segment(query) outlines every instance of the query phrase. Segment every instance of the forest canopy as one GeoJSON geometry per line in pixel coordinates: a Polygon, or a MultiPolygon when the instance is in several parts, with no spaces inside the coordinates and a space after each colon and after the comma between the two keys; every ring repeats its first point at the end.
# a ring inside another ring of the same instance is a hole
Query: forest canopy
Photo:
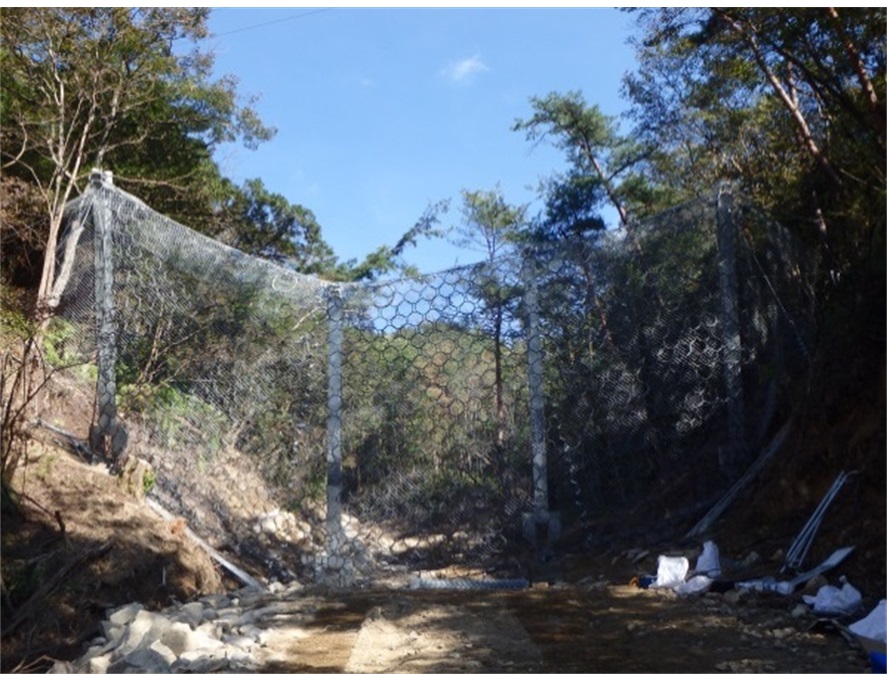
{"type": "MultiPolygon", "coordinates": [[[[528,101],[529,114],[511,125],[531,142],[550,142],[564,151],[570,170],[542,181],[542,212],[524,215],[523,236],[550,239],[584,235],[602,228],[601,209],[612,206],[623,225],[699,195],[708,195],[725,180],[822,254],[826,269],[842,273],[861,268],[883,272],[885,215],[885,10],[881,8],[660,8],[627,10],[637,21],[632,43],[640,66],[623,80],[630,131],[620,132],[619,120],[604,116],[585,92],[541,92],[528,101]]],[[[238,186],[225,176],[213,153],[220,143],[239,141],[248,147],[273,141],[275,131],[260,120],[254,99],[244,98],[235,76],[215,76],[213,54],[207,48],[209,8],[3,8],[2,15],[0,138],[3,165],[3,283],[32,288],[43,297],[52,283],[52,264],[64,203],[83,190],[91,167],[113,171],[120,186],[171,218],[240,249],[333,280],[371,279],[400,268],[402,252],[423,237],[435,236],[445,203],[430,206],[393,246],[382,245],[363,261],[338,261],[309,205],[293,204],[266,189],[259,176],[238,186]]]]}

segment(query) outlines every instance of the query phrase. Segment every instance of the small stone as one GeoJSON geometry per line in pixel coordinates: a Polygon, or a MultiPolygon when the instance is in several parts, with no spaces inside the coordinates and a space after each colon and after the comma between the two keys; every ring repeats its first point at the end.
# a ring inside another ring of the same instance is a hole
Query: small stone
{"type": "Polygon", "coordinates": [[[144,610],[140,610],[133,621],[126,627],[126,634],[117,650],[120,654],[125,654],[141,648],[146,648],[150,644],[159,639],[173,624],[170,620],[160,615],[144,610]]]}
{"type": "Polygon", "coordinates": [[[734,606],[738,604],[741,598],[741,593],[736,590],[728,590],[723,596],[725,602],[729,604],[734,606]]]}
{"type": "Polygon", "coordinates": [[[138,603],[132,603],[116,610],[108,615],[108,621],[111,625],[122,626],[132,622],[140,611],[145,607],[138,603]]]}
{"type": "Polygon", "coordinates": [[[236,634],[227,636],[223,639],[224,643],[238,649],[247,651],[253,648],[256,644],[256,639],[248,635],[236,634]]]}
{"type": "Polygon", "coordinates": [[[215,594],[211,595],[204,595],[199,601],[208,607],[212,607],[216,609],[223,608],[230,605],[230,598],[225,595],[215,594]]]}
{"type": "Polygon", "coordinates": [[[102,621],[102,626],[106,639],[105,647],[107,646],[106,650],[110,650],[116,648],[122,640],[126,634],[127,626],[114,624],[109,621],[102,621]]]}
{"type": "Polygon", "coordinates": [[[294,595],[299,594],[304,590],[304,586],[297,580],[292,580],[286,587],[286,598],[290,598],[294,595]]]}
{"type": "Polygon", "coordinates": [[[245,652],[238,652],[236,651],[228,654],[227,658],[232,670],[241,671],[249,669],[252,664],[252,660],[249,654],[245,652]]]}
{"type": "Polygon", "coordinates": [[[806,584],[803,589],[802,594],[805,595],[815,596],[821,588],[828,585],[828,580],[822,575],[820,574],[815,576],[809,581],[806,584]]]}
{"type": "Polygon", "coordinates": [[[220,651],[213,649],[200,649],[182,653],[178,660],[174,663],[173,668],[178,671],[181,670],[198,673],[222,671],[229,669],[229,663],[224,651],[220,651]]]}
{"type": "MultiPolygon", "coordinates": [[[[210,624],[217,630],[218,637],[219,639],[223,635],[231,632],[234,625],[234,620],[229,618],[217,618],[211,623],[204,623],[196,629],[200,630],[200,628],[210,624]]],[[[208,631],[207,634],[212,635],[208,631]]]]}
{"type": "Polygon", "coordinates": [[[244,612],[231,623],[232,629],[238,628],[244,625],[252,624],[256,623],[265,616],[274,613],[274,607],[263,607],[244,612]]]}
{"type": "Polygon", "coordinates": [[[754,565],[760,562],[761,557],[756,551],[752,551],[745,557],[741,563],[741,567],[749,567],[754,565]]]}
{"type": "Polygon", "coordinates": [[[791,616],[796,619],[804,617],[808,614],[810,609],[806,604],[798,604],[791,612],[791,616]]]}
{"type": "Polygon", "coordinates": [[[251,597],[261,595],[265,592],[261,587],[248,586],[240,589],[233,593],[233,598],[238,598],[242,600],[248,597],[251,597]]]}
{"type": "Polygon", "coordinates": [[[186,623],[176,623],[163,633],[160,642],[171,650],[177,657],[182,657],[184,653],[200,650],[209,650],[224,646],[222,642],[210,636],[203,631],[193,630],[186,623]]]}
{"type": "Polygon", "coordinates": [[[167,673],[171,671],[170,664],[164,656],[158,652],[150,648],[138,648],[124,656],[124,658],[113,663],[107,668],[108,674],[120,673],[130,671],[135,667],[139,671],[163,673],[167,673]]]}
{"type": "Polygon", "coordinates": [[[190,627],[194,628],[201,623],[204,622],[204,615],[205,611],[204,606],[201,602],[191,602],[181,607],[178,612],[180,617],[191,626],[190,627]]]}
{"type": "Polygon", "coordinates": [[[256,594],[247,595],[237,600],[237,606],[241,609],[248,609],[261,604],[266,601],[266,595],[263,593],[254,593],[256,594]]]}
{"type": "Polygon", "coordinates": [[[88,648],[86,652],[75,662],[75,670],[80,662],[81,664],[91,659],[112,651],[115,646],[102,646],[96,645],[88,648]]]}
{"type": "Polygon", "coordinates": [[[221,640],[223,633],[222,627],[219,625],[212,622],[208,622],[200,625],[194,631],[199,632],[209,637],[217,640],[221,640]]]}
{"type": "Polygon", "coordinates": [[[150,645],[150,649],[157,653],[170,665],[177,659],[177,655],[168,647],[158,640],[150,645]]]}
{"type": "Polygon", "coordinates": [[[83,671],[89,674],[106,674],[111,662],[111,654],[104,654],[90,659],[83,668],[78,668],[78,671],[83,671]]]}

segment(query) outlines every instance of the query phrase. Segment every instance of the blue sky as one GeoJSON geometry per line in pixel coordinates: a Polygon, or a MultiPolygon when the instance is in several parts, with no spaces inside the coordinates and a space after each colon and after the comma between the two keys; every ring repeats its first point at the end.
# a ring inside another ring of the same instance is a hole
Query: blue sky
{"type": "MultiPolygon", "coordinates": [[[[620,96],[621,77],[635,67],[634,54],[626,42],[633,28],[630,14],[605,8],[516,9],[447,8],[431,9],[311,8],[293,7],[252,9],[216,8],[211,12],[209,45],[216,55],[216,75],[236,75],[242,96],[259,96],[256,107],[264,123],[279,129],[275,138],[254,151],[238,146],[225,146],[216,154],[224,173],[237,182],[259,176],[269,189],[314,211],[325,238],[341,260],[361,259],[381,245],[393,245],[435,201],[451,199],[445,225],[459,224],[460,191],[501,188],[510,204],[531,204],[530,214],[539,210],[535,189],[540,179],[565,169],[564,153],[544,144],[535,147],[511,127],[516,119],[531,117],[530,97],[577,90],[606,114],[617,117],[627,106],[620,96]]],[[[475,260],[476,255],[438,240],[428,240],[407,251],[405,260],[428,273],[475,260]]]]}

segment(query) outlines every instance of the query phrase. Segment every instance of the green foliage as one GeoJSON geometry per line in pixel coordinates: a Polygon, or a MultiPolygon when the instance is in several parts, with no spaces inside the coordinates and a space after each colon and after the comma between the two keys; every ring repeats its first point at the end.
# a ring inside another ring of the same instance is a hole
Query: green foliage
{"type": "Polygon", "coordinates": [[[721,179],[733,181],[739,189],[825,255],[829,269],[845,269],[877,259],[883,267],[885,168],[885,10],[881,8],[767,8],[671,8],[642,10],[639,15],[640,38],[636,41],[639,69],[626,78],[626,90],[632,101],[637,136],[654,151],[647,166],[656,183],[673,186],[680,194],[710,196],[721,179]]]}
{"type": "Polygon", "coordinates": [[[65,361],[64,348],[64,344],[69,336],[73,333],[73,327],[68,323],[64,321],[54,321],[50,324],[44,343],[44,351],[47,362],[51,365],[56,367],[63,365],[65,361]]]}
{"type": "Polygon", "coordinates": [[[580,92],[572,91],[565,94],[551,93],[544,97],[533,97],[529,100],[535,113],[528,119],[515,121],[512,129],[526,132],[527,141],[538,142],[547,139],[565,152],[570,168],[567,175],[551,178],[543,188],[547,192],[546,215],[535,233],[536,238],[550,238],[567,235],[575,235],[602,228],[599,210],[606,204],[615,208],[621,224],[626,226],[629,216],[639,217],[648,212],[653,205],[648,201],[653,193],[647,186],[642,173],[636,171],[630,180],[624,176],[639,165],[649,151],[647,147],[619,134],[617,120],[603,114],[598,105],[588,105],[580,92]]]}
{"type": "Polygon", "coordinates": [[[36,471],[37,477],[44,481],[48,477],[53,467],[57,460],[58,456],[54,454],[47,453],[40,457],[36,471]]]}
{"type": "Polygon", "coordinates": [[[12,343],[17,343],[26,340],[33,335],[33,324],[24,314],[8,305],[6,294],[7,288],[0,290],[0,308],[0,337],[2,337],[2,344],[5,346],[12,343]]]}
{"type": "Polygon", "coordinates": [[[196,162],[187,158],[196,152],[198,161],[207,157],[205,150],[241,137],[248,145],[271,137],[274,131],[263,126],[250,106],[239,107],[233,77],[210,80],[214,57],[196,46],[206,35],[207,8],[6,8],[3,12],[3,67],[5,91],[3,113],[4,157],[14,159],[14,167],[34,169],[43,184],[65,158],[46,154],[44,141],[65,135],[82,143],[80,165],[85,161],[114,170],[135,164],[147,168],[155,158],[155,169],[166,169],[164,179],[186,178],[196,162]],[[172,47],[189,42],[195,47],[189,53],[172,47]],[[66,97],[55,97],[54,91],[65,91],[66,97]]]}
{"type": "Polygon", "coordinates": [[[20,464],[27,456],[30,423],[32,419],[34,400],[55,372],[54,368],[46,366],[41,356],[36,327],[32,321],[25,318],[11,303],[11,293],[5,288],[0,287],[0,479],[7,505],[14,507],[12,496],[12,479],[20,464]]]}
{"type": "Polygon", "coordinates": [[[143,475],[143,485],[142,483],[143,492],[146,496],[152,490],[156,482],[156,473],[152,470],[146,470],[143,475]]]}
{"type": "Polygon", "coordinates": [[[156,388],[150,400],[150,407],[147,411],[148,417],[157,425],[169,446],[177,451],[191,452],[198,448],[206,452],[219,451],[222,447],[227,418],[214,407],[199,397],[182,391],[171,385],[163,385],[156,388]],[[200,420],[201,433],[197,435],[194,425],[194,420],[200,420]]]}
{"type": "Polygon", "coordinates": [[[44,353],[47,363],[54,367],[59,368],[81,363],[84,359],[80,354],[70,353],[66,349],[77,329],[75,325],[70,322],[60,318],[53,318],[48,324],[43,343],[44,353]]]}
{"type": "Polygon", "coordinates": [[[219,237],[240,250],[281,263],[286,263],[302,273],[317,274],[327,271],[334,264],[335,258],[332,251],[322,238],[319,225],[311,211],[301,206],[291,204],[281,195],[268,192],[260,179],[247,180],[241,189],[233,189],[219,220],[224,228],[219,237]]]}
{"type": "MultiPolygon", "coordinates": [[[[487,502],[510,484],[509,479],[529,476],[528,471],[510,473],[508,467],[525,458],[525,447],[514,439],[526,436],[524,415],[518,414],[500,420],[497,410],[496,348],[492,334],[482,330],[470,330],[441,321],[381,334],[363,330],[346,332],[345,393],[347,427],[345,454],[346,486],[361,504],[377,504],[386,511],[397,509],[405,519],[415,522],[417,517],[427,517],[429,525],[452,524],[462,498],[468,503],[487,502]],[[487,472],[497,487],[479,483],[487,472]],[[398,488],[398,504],[384,495],[398,488]]],[[[509,410],[525,409],[526,399],[523,365],[526,356],[522,346],[501,343],[501,385],[502,406],[509,410]]]]}
{"type": "Polygon", "coordinates": [[[517,242],[520,229],[525,220],[526,206],[515,207],[506,203],[501,188],[497,187],[493,190],[462,190],[462,225],[458,229],[454,243],[461,247],[478,251],[484,254],[486,260],[493,260],[517,242]]]}
{"type": "Polygon", "coordinates": [[[440,217],[447,212],[449,205],[446,199],[429,205],[413,226],[409,228],[393,247],[383,246],[368,254],[364,261],[358,264],[355,260],[351,260],[323,274],[326,278],[336,281],[372,281],[392,272],[398,272],[405,277],[417,276],[417,270],[402,263],[400,259],[408,247],[415,246],[423,238],[440,238],[446,234],[440,227],[440,217]]]}
{"type": "Polygon", "coordinates": [[[44,554],[32,559],[17,559],[13,558],[5,560],[3,566],[3,577],[4,593],[8,594],[9,599],[17,604],[25,601],[46,584],[47,578],[51,572],[51,564],[54,558],[54,554],[44,554]]]}
{"type": "MultiPolygon", "coordinates": [[[[119,183],[158,209],[197,228],[205,230],[226,188],[211,153],[219,143],[242,139],[248,146],[271,137],[274,131],[261,125],[251,105],[240,106],[234,78],[211,79],[213,57],[197,46],[206,36],[207,8],[36,8],[2,8],[0,64],[4,91],[0,108],[0,145],[5,177],[22,180],[40,194],[45,205],[42,216],[36,219],[31,208],[18,207],[33,196],[29,192],[13,191],[14,228],[9,243],[21,250],[11,261],[24,266],[43,254],[38,306],[41,313],[54,280],[55,247],[60,229],[64,203],[84,188],[87,173],[93,166],[115,171],[119,183]]],[[[14,278],[33,278],[33,274],[17,269],[3,272],[14,278]]]]}
{"type": "Polygon", "coordinates": [[[583,238],[592,232],[604,230],[605,224],[600,212],[603,197],[600,179],[595,176],[574,172],[563,178],[550,180],[546,186],[545,215],[541,225],[534,228],[533,238],[537,240],[560,239],[575,237],[583,238]]]}

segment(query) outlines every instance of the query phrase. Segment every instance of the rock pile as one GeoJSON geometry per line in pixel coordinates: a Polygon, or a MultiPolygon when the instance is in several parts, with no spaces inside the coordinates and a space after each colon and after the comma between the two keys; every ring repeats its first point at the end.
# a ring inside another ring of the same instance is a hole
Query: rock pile
{"type": "Polygon", "coordinates": [[[101,625],[103,634],[89,643],[87,652],[73,663],[57,662],[50,672],[84,672],[96,674],[111,674],[127,672],[207,672],[256,670],[276,655],[274,648],[284,634],[289,639],[305,633],[303,628],[314,616],[314,609],[297,582],[286,586],[274,582],[266,589],[244,588],[227,595],[211,595],[186,604],[177,603],[159,612],[148,611],[141,604],[133,603],[111,611],[101,625]]]}

